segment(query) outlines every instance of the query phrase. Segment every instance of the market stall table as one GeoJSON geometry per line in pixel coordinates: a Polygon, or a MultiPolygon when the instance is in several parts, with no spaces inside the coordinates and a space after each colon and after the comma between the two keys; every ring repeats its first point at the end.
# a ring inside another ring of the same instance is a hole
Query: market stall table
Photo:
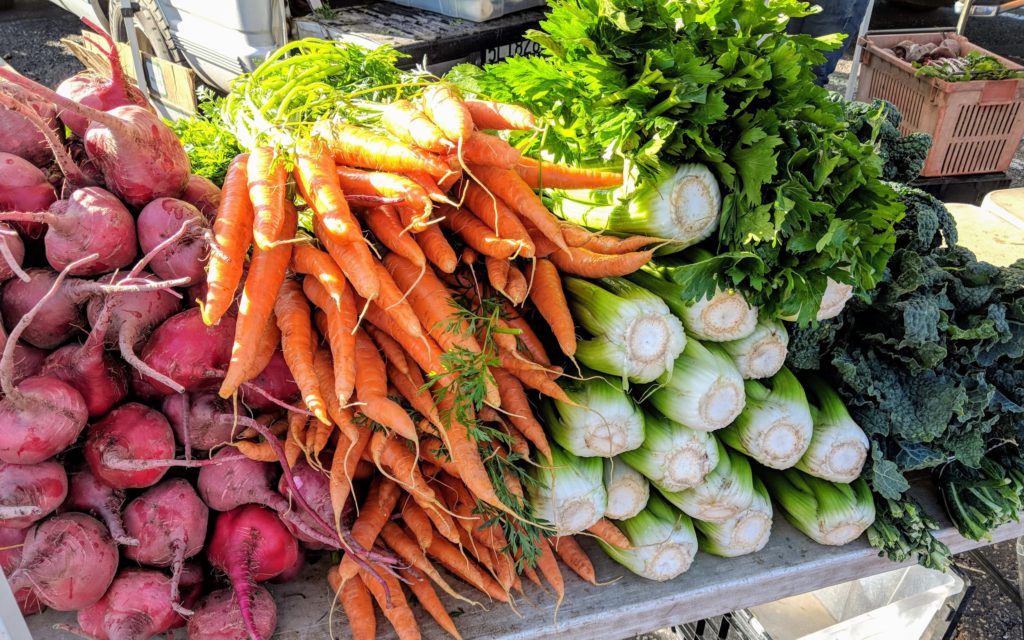
{"type": "MultiPolygon", "coordinates": [[[[844,547],[825,547],[812,542],[777,514],[769,545],[757,554],[729,559],[699,554],[690,570],[672,582],[658,583],[638,578],[610,560],[593,543],[583,543],[595,565],[599,581],[615,581],[600,587],[586,584],[562,567],[566,578],[566,597],[557,611],[553,595],[526,583],[526,597],[517,601],[517,612],[501,604],[488,605],[488,610],[476,609],[441,594],[464,639],[525,640],[584,638],[588,640],[618,640],[666,626],[690,622],[906,566],[879,557],[864,537],[844,547]]],[[[335,638],[349,638],[347,619],[331,596],[325,580],[327,565],[323,560],[307,568],[302,579],[285,585],[269,585],[278,602],[278,633],[273,637],[288,640],[316,640],[328,637],[328,623],[335,638]]],[[[976,542],[961,537],[948,521],[934,489],[917,486],[913,493],[942,525],[937,535],[955,554],[1024,535],[1024,523],[1011,523],[992,532],[992,541],[976,542]]],[[[28,619],[34,640],[54,640],[73,637],[52,629],[52,624],[73,622],[75,614],[49,612],[28,619]]],[[[418,616],[425,638],[438,639],[449,637],[423,612],[418,616]]],[[[378,634],[382,639],[395,637],[386,620],[378,613],[378,634]]],[[[459,592],[471,595],[464,584],[459,592]]]]}

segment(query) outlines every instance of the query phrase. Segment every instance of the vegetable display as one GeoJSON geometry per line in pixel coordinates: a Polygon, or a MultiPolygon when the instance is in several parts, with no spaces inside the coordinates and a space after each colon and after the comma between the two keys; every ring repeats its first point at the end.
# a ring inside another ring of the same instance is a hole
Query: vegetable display
{"type": "Polygon", "coordinates": [[[289,43],[236,81],[225,98],[208,96],[196,117],[169,125],[154,116],[112,61],[111,79],[75,78],[56,93],[0,68],[0,122],[28,123],[37,134],[0,142],[0,543],[19,549],[1,558],[22,612],[77,611],[76,633],[89,637],[137,637],[185,628],[189,638],[269,639],[277,630],[278,608],[266,582],[287,582],[315,570],[357,639],[376,637],[381,614],[399,638],[418,638],[423,614],[458,639],[457,614],[450,605],[514,607],[530,581],[561,603],[569,589],[564,567],[591,585],[605,584],[587,553],[598,547],[625,570],[651,580],[673,580],[708,554],[729,558],[762,550],[779,515],[818,544],[843,545],[862,536],[895,559],[942,565],[948,552],[931,534],[939,525],[910,498],[906,472],[929,468],[957,528],[978,539],[1024,507],[1024,462],[1016,441],[1023,411],[1024,264],[994,268],[956,244],[955,225],[941,203],[903,184],[922,164],[927,141],[898,133],[899,115],[886,105],[849,105],[814,86],[810,67],[836,39],[787,35],[787,22],[810,11],[798,1],[680,3],[552,0],[549,16],[531,36],[544,54],[436,77],[421,68],[403,71],[397,51],[310,39],[289,43]]]}

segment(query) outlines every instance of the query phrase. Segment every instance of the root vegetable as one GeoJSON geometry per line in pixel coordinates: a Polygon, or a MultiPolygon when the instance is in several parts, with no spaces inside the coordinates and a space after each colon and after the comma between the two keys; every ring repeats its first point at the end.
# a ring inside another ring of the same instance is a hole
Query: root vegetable
{"type": "Polygon", "coordinates": [[[171,606],[179,613],[186,616],[192,613],[181,605],[179,595],[179,579],[186,559],[192,557],[201,551],[206,538],[209,515],[209,510],[186,479],[176,478],[166,481],[150,489],[134,500],[126,508],[124,514],[125,526],[129,534],[138,539],[139,545],[123,549],[126,558],[147,565],[172,568],[171,593],[171,606]]]}
{"type": "MultiPolygon", "coordinates": [[[[0,211],[20,211],[31,212],[46,211],[57,199],[57,194],[44,173],[30,162],[19,157],[8,153],[0,152],[0,211]]],[[[42,237],[44,227],[37,223],[15,225],[30,238],[42,237]]]]}
{"type": "MultiPolygon", "coordinates": [[[[275,470],[274,464],[254,461],[243,457],[233,461],[203,467],[199,473],[197,485],[199,493],[205,503],[213,510],[226,512],[250,504],[266,506],[274,511],[307,538],[333,549],[340,548],[340,542],[314,527],[305,516],[295,510],[289,500],[272,490],[275,470]]],[[[228,460],[236,454],[228,450],[223,450],[213,456],[213,461],[228,460]]],[[[251,425],[253,421],[244,421],[245,425],[251,425]]]]}
{"type": "MultiPolygon", "coordinates": [[[[305,501],[320,517],[324,522],[331,523],[335,522],[334,511],[331,503],[329,481],[326,474],[313,468],[305,460],[299,459],[291,471],[294,482],[305,501]]],[[[309,537],[294,527],[287,519],[285,524],[297,539],[311,549],[321,549],[330,548],[322,543],[317,539],[309,537]]],[[[286,478],[282,476],[278,483],[278,492],[287,498],[293,493],[286,478]]]]}
{"type": "MultiPolygon", "coordinates": [[[[8,153],[22,158],[39,167],[44,167],[52,162],[52,157],[45,138],[33,125],[32,121],[27,118],[16,110],[0,106],[0,152],[8,153]]],[[[58,133],[58,126],[55,107],[51,104],[34,98],[17,87],[6,83],[0,83],[0,87],[14,99],[33,109],[47,125],[50,131],[58,133]]]]}
{"type": "Polygon", "coordinates": [[[0,383],[4,396],[0,403],[0,462],[16,464],[36,464],[62,451],[77,439],[87,421],[87,408],[81,394],[70,385],[52,376],[43,375],[26,378],[15,385],[15,352],[18,342],[25,330],[35,319],[46,304],[58,291],[67,275],[66,271],[58,275],[49,291],[41,297],[33,307],[25,312],[7,338],[0,361],[0,383]]]}
{"type": "Polygon", "coordinates": [[[212,226],[213,222],[220,204],[221,194],[221,189],[205,177],[194,174],[189,177],[184,192],[180,195],[181,199],[197,208],[212,226]]]}
{"type": "MultiPolygon", "coordinates": [[[[156,328],[141,351],[140,359],[151,369],[185,390],[191,392],[218,388],[222,373],[229,363],[234,331],[234,322],[232,317],[212,327],[208,327],[202,322],[200,308],[191,308],[173,316],[156,328]]],[[[137,393],[146,397],[162,396],[172,393],[173,389],[149,376],[140,375],[137,370],[133,378],[133,385],[137,393]]]]}
{"type": "Polygon", "coordinates": [[[280,408],[278,404],[268,398],[272,398],[288,403],[298,399],[300,392],[297,386],[280,349],[277,349],[266,367],[255,378],[241,387],[241,398],[246,407],[255,412],[263,412],[272,411],[280,408]],[[264,393],[257,393],[257,389],[264,393]]]}
{"type": "Polygon", "coordinates": [[[277,614],[276,605],[270,593],[263,586],[253,585],[249,591],[244,614],[238,599],[231,589],[223,589],[209,593],[200,601],[188,623],[188,637],[192,640],[250,640],[250,628],[258,638],[269,638],[277,627],[277,614]]]}
{"type": "MultiPolygon", "coordinates": [[[[100,300],[117,294],[130,294],[120,298],[112,325],[113,329],[120,329],[119,319],[126,315],[139,313],[156,300],[173,299],[176,306],[178,298],[164,291],[174,285],[183,283],[176,281],[158,282],[144,274],[130,281],[120,280],[115,284],[78,279],[65,280],[46,301],[32,324],[25,329],[22,338],[31,345],[45,349],[56,348],[78,333],[85,324],[82,304],[95,298],[100,300]]],[[[58,277],[57,272],[38,268],[28,270],[30,281],[12,280],[4,284],[0,309],[8,326],[18,321],[53,288],[58,277]]],[[[69,266],[73,270],[87,261],[83,258],[69,266]]],[[[98,314],[98,305],[92,318],[98,314]]],[[[162,317],[171,315],[172,310],[162,317]]],[[[151,315],[146,315],[151,323],[151,315]]]]}
{"type": "Polygon", "coordinates": [[[70,344],[59,348],[47,357],[42,368],[43,373],[61,380],[75,388],[83,397],[90,418],[104,415],[128,396],[128,373],[123,363],[107,354],[104,350],[101,332],[93,332],[83,344],[70,344]]]}
{"type": "MultiPolygon", "coordinates": [[[[185,625],[186,619],[172,608],[172,582],[163,572],[136,568],[125,568],[120,571],[111,584],[108,591],[98,602],[78,612],[77,619],[81,632],[97,640],[145,640],[185,625]]],[[[191,599],[195,600],[198,595],[198,589],[192,589],[191,599]]]]}
{"type": "Polygon", "coordinates": [[[190,172],[189,161],[175,133],[150,111],[135,104],[116,107],[108,111],[97,110],[68,99],[8,70],[0,69],[0,77],[54,103],[63,112],[69,112],[87,118],[89,124],[83,136],[87,153],[103,174],[106,186],[131,207],[139,208],[158,197],[178,197],[184,189],[190,172]]]}
{"type": "Polygon", "coordinates": [[[98,479],[115,488],[144,488],[157,484],[171,465],[150,465],[148,461],[174,461],[175,444],[172,430],[166,418],[158,411],[137,403],[127,403],[110,412],[101,420],[90,426],[84,446],[86,460],[92,472],[98,479]]]}
{"type": "MultiPolygon", "coordinates": [[[[21,563],[23,543],[29,529],[10,529],[0,528],[0,568],[5,574],[9,574],[21,563]]],[[[44,606],[30,589],[26,587],[14,593],[15,599],[23,615],[33,615],[42,611],[44,606]]]]}
{"type": "Polygon", "coordinates": [[[194,394],[187,393],[171,395],[163,398],[162,411],[169,421],[179,442],[188,449],[196,449],[207,451],[231,441],[232,423],[217,419],[221,416],[231,415],[233,411],[232,401],[223,399],[213,392],[194,394]]]}
{"type": "Polygon", "coordinates": [[[52,517],[30,529],[25,540],[20,565],[9,575],[8,582],[15,593],[29,587],[44,605],[60,611],[74,611],[93,605],[103,596],[114,577],[118,563],[117,549],[106,528],[96,519],[82,513],[69,513],[52,517]]]}
{"type": "MultiPolygon", "coordinates": [[[[103,111],[109,111],[119,106],[133,105],[151,110],[145,97],[139,89],[126,81],[116,46],[110,36],[99,27],[84,17],[82,21],[103,39],[105,46],[101,46],[90,36],[86,38],[104,54],[111,68],[111,78],[106,78],[87,71],[70,77],[59,84],[56,90],[58,94],[77,103],[103,111]]],[[[76,136],[85,137],[90,122],[88,118],[73,111],[65,110],[60,113],[61,120],[76,136]]]]}
{"type": "Polygon", "coordinates": [[[143,252],[148,253],[185,227],[185,231],[175,240],[152,259],[149,265],[152,271],[161,278],[170,279],[187,277],[193,285],[206,279],[205,262],[209,252],[212,233],[208,220],[196,207],[182,200],[166,197],[153,200],[142,209],[137,220],[139,242],[143,252]]]}
{"type": "Polygon", "coordinates": [[[122,510],[126,497],[123,490],[113,488],[100,480],[85,466],[71,477],[67,500],[64,505],[64,509],[86,512],[102,519],[106,525],[113,539],[117,544],[129,546],[139,545],[139,541],[131,536],[125,531],[122,514],[122,510]]]}
{"type": "Polygon", "coordinates": [[[270,580],[294,565],[299,552],[297,543],[280,520],[272,511],[258,505],[247,505],[218,515],[207,551],[207,555],[212,565],[228,575],[235,592],[245,628],[253,639],[263,638],[256,626],[251,604],[252,583],[270,580]]]}
{"type": "Polygon", "coordinates": [[[51,461],[28,465],[0,464],[0,528],[22,529],[28,527],[56,510],[64,501],[68,493],[68,479],[62,464],[51,461]]]}
{"type": "Polygon", "coordinates": [[[131,214],[113,194],[99,187],[85,187],[74,192],[69,199],[55,201],[46,212],[16,212],[0,213],[0,220],[47,225],[44,240],[47,261],[53,269],[60,270],[80,258],[95,253],[99,258],[82,265],[70,274],[77,276],[97,275],[125,267],[131,263],[137,255],[135,221],[131,214]]]}

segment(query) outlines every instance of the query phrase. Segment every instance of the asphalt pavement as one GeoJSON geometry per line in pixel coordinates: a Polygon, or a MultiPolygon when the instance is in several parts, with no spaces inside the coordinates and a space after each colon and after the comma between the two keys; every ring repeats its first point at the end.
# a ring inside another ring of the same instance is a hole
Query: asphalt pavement
{"type": "MultiPolygon", "coordinates": [[[[16,0],[14,9],[0,12],[0,57],[23,74],[52,87],[83,68],[80,63],[63,49],[59,39],[78,33],[83,27],[76,17],[46,0],[16,0]]],[[[997,588],[996,582],[983,572],[974,560],[964,557],[957,562],[974,584],[975,590],[967,605],[955,636],[955,640],[1001,640],[1024,637],[1021,611],[1010,598],[997,588]]],[[[1024,11],[990,19],[973,18],[969,23],[966,34],[971,41],[978,45],[1024,64],[1024,11]]],[[[928,11],[915,10],[890,2],[881,1],[875,11],[871,29],[914,28],[949,26],[952,30],[958,17],[951,8],[928,11]]],[[[1013,543],[1005,543],[985,550],[984,555],[1010,583],[1016,583],[1016,567],[1013,543]]],[[[1024,163],[1019,158],[1014,171],[1017,184],[1021,184],[1024,163]]]]}

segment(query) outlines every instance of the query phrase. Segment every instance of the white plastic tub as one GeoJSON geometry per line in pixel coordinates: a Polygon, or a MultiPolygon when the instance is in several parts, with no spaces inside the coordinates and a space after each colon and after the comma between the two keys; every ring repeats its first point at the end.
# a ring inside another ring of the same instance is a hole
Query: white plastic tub
{"type": "Polygon", "coordinates": [[[920,638],[946,599],[960,592],[964,587],[963,581],[955,575],[914,566],[850,582],[751,608],[751,612],[773,640],[821,640],[841,638],[845,640],[914,640],[920,638]]]}
{"type": "Polygon", "coordinates": [[[544,0],[389,0],[393,3],[429,11],[474,22],[482,22],[501,17],[508,14],[544,5],[544,0]]]}

